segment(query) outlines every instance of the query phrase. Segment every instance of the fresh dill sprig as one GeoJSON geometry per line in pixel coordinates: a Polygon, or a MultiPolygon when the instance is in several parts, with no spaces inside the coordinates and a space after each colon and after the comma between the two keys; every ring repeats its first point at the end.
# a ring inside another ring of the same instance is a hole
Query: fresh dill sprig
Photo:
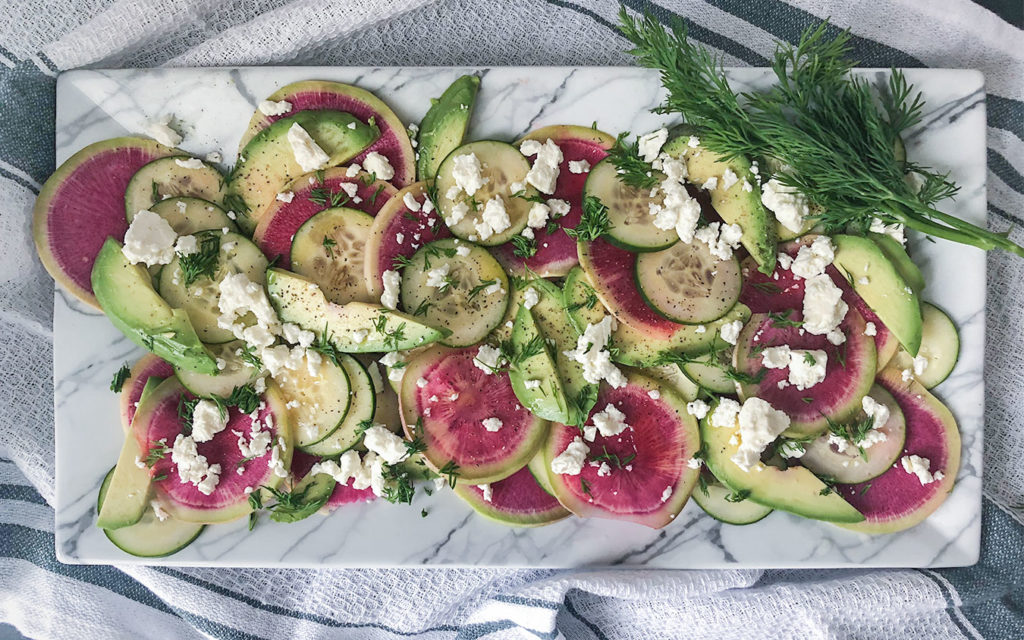
{"type": "Polygon", "coordinates": [[[413,498],[415,493],[415,487],[408,473],[403,471],[401,467],[384,464],[382,474],[384,479],[385,485],[383,498],[389,502],[396,504],[411,504],[413,498]]]}
{"type": "Polygon", "coordinates": [[[171,450],[162,442],[152,442],[146,456],[143,461],[147,467],[152,468],[159,461],[166,457],[171,450]]]}
{"type": "Polygon", "coordinates": [[[624,458],[621,458],[616,454],[609,452],[605,446],[602,446],[602,453],[592,457],[593,461],[600,461],[610,464],[608,465],[619,469],[623,469],[627,466],[636,458],[637,454],[635,451],[624,458]]]}
{"type": "Polygon", "coordinates": [[[326,235],[323,238],[322,245],[324,248],[326,253],[332,258],[335,256],[334,250],[338,243],[332,238],[326,235]]]}
{"type": "Polygon", "coordinates": [[[497,283],[497,279],[489,279],[491,280],[482,281],[477,285],[472,288],[469,292],[467,296],[467,300],[471,300],[478,295],[483,291],[489,287],[497,283]]]}
{"type": "Polygon", "coordinates": [[[179,266],[184,286],[189,287],[201,277],[214,278],[219,262],[220,244],[220,234],[214,233],[204,234],[200,239],[197,251],[191,254],[179,256],[179,266]]]}
{"type": "Polygon", "coordinates": [[[769,312],[768,317],[774,328],[799,327],[803,327],[803,321],[799,320],[791,319],[789,310],[782,312],[769,312]]]}
{"type": "Polygon", "coordinates": [[[125,382],[130,376],[130,369],[127,363],[125,363],[115,372],[110,385],[110,390],[116,393],[121,391],[125,382]]]}
{"type": "Polygon", "coordinates": [[[538,247],[535,239],[520,235],[516,235],[511,238],[511,243],[513,247],[513,253],[516,257],[525,258],[531,258],[537,253],[538,247]]]}
{"type": "Polygon", "coordinates": [[[247,344],[239,350],[238,357],[245,363],[254,369],[258,371],[263,368],[263,363],[256,353],[255,348],[251,345],[247,344]]]}
{"type": "Polygon", "coordinates": [[[348,203],[351,198],[343,190],[334,191],[324,186],[320,186],[310,190],[308,197],[310,201],[320,206],[339,207],[343,206],[348,203]]]}
{"type": "Polygon", "coordinates": [[[625,139],[629,136],[629,132],[624,132],[617,136],[613,146],[608,152],[608,160],[615,165],[618,179],[628,186],[649,191],[659,184],[659,175],[652,171],[652,167],[640,157],[637,138],[630,144],[626,144],[625,139]]]}
{"type": "Polygon", "coordinates": [[[454,489],[456,485],[459,474],[459,466],[452,460],[451,460],[439,469],[439,475],[446,477],[450,488],[454,489]]]}
{"type": "Polygon", "coordinates": [[[595,240],[606,233],[610,224],[607,207],[595,196],[585,196],[583,200],[581,222],[573,229],[565,229],[566,234],[580,242],[595,240]]]}
{"type": "Polygon", "coordinates": [[[744,490],[734,491],[726,497],[725,495],[725,500],[729,502],[736,503],[741,502],[747,499],[751,494],[751,490],[747,489],[742,489],[744,490]]]}

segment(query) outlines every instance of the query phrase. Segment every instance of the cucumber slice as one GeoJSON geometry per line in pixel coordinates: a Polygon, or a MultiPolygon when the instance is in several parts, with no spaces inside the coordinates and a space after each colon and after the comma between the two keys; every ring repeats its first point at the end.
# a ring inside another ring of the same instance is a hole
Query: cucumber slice
{"type": "Polygon", "coordinates": [[[340,424],[326,437],[319,441],[308,445],[297,447],[308,454],[330,457],[338,455],[358,444],[362,436],[360,424],[373,419],[376,409],[376,390],[368,370],[355,358],[346,354],[339,354],[339,362],[348,378],[350,399],[348,410],[340,424]]]}
{"type": "Polygon", "coordinates": [[[320,365],[311,372],[306,362],[277,383],[285,397],[292,423],[296,431],[296,445],[302,449],[323,440],[334,433],[342,424],[351,404],[351,384],[346,369],[327,357],[322,357],[320,365]]]}
{"type": "Polygon", "coordinates": [[[219,205],[223,202],[225,194],[225,184],[223,175],[214,167],[205,163],[198,169],[181,167],[178,162],[192,160],[186,156],[160,158],[145,165],[133,175],[126,188],[125,197],[126,218],[130,224],[139,210],[147,210],[168,197],[185,196],[205,200],[219,205]]]}
{"type": "Polygon", "coordinates": [[[480,247],[449,238],[432,242],[419,249],[403,269],[401,287],[402,308],[416,317],[422,317],[428,325],[450,329],[451,333],[442,343],[449,346],[468,346],[478,343],[502,322],[508,306],[510,284],[504,270],[488,251],[480,247]],[[439,287],[427,284],[435,278],[444,279],[439,287]],[[468,255],[460,256],[457,252],[459,247],[468,247],[468,255]]]}
{"type": "Polygon", "coordinates": [[[665,250],[639,254],[635,264],[635,275],[638,288],[647,303],[656,311],[667,319],[684,324],[699,324],[712,321],[722,316],[730,310],[738,300],[742,286],[739,262],[735,257],[725,260],[720,260],[711,254],[707,244],[700,242],[684,243],[680,242],[665,250]]]}
{"type": "MultiPolygon", "coordinates": [[[[923,372],[915,377],[922,386],[931,389],[945,380],[955,368],[959,355],[960,341],[956,326],[946,313],[930,303],[922,302],[921,306],[922,316],[922,336],[918,356],[926,359],[927,365],[923,372]]],[[[887,366],[898,369],[914,369],[913,358],[901,347],[894,356],[892,362],[887,366]]]]}
{"type": "MultiPolygon", "coordinates": [[[[178,521],[169,518],[162,521],[158,519],[152,508],[147,508],[138,522],[132,525],[116,529],[104,530],[105,534],[114,545],[133,556],[152,558],[169,556],[186,547],[194,541],[204,529],[205,525],[178,521]]],[[[112,468],[102,482],[97,503],[97,511],[101,513],[114,472],[112,468]]]]}
{"type": "Polygon", "coordinates": [[[734,525],[745,525],[754,523],[761,520],[773,511],[772,507],[765,506],[748,499],[733,500],[734,492],[716,479],[708,472],[702,472],[703,483],[698,486],[692,493],[693,500],[711,517],[721,522],[734,525]]]}
{"type": "Polygon", "coordinates": [[[220,314],[218,306],[219,294],[218,283],[228,274],[243,273],[253,282],[262,282],[269,263],[260,249],[246,237],[233,233],[225,234],[219,231],[206,231],[195,234],[201,248],[208,237],[217,239],[220,248],[213,277],[202,276],[190,286],[185,285],[180,266],[181,256],[177,257],[160,272],[160,293],[172,307],[184,309],[203,342],[212,344],[228,342],[236,338],[230,330],[218,327],[217,321],[220,314]]]}
{"type": "Polygon", "coordinates": [[[520,306],[516,318],[512,334],[512,342],[519,361],[508,371],[514,393],[521,403],[536,416],[548,420],[567,424],[570,418],[566,397],[556,365],[544,336],[539,329],[531,311],[524,306],[520,306]]]}
{"type": "Polygon", "coordinates": [[[219,230],[227,227],[231,231],[238,231],[235,223],[227,214],[225,210],[216,204],[199,198],[183,196],[170,198],[161,201],[151,206],[150,210],[166,220],[178,235],[188,235],[205,230],[219,230]]]}
{"type": "Polygon", "coordinates": [[[188,391],[197,396],[209,398],[215,395],[225,398],[229,397],[234,389],[253,382],[260,376],[262,370],[255,367],[241,356],[246,344],[242,341],[233,341],[211,346],[208,348],[219,363],[223,362],[224,368],[214,375],[205,374],[175,366],[175,374],[179,381],[188,391]]]}
{"type": "Polygon", "coordinates": [[[686,363],[680,366],[686,376],[699,386],[717,394],[733,394],[737,392],[735,382],[725,374],[732,363],[728,350],[722,349],[717,349],[695,358],[693,362],[686,363]]]}
{"type": "Polygon", "coordinates": [[[527,225],[529,211],[533,203],[526,198],[538,195],[533,186],[526,186],[523,197],[512,197],[510,186],[514,183],[525,183],[526,176],[530,169],[530,162],[513,146],[504,142],[485,140],[468,143],[453,150],[442,162],[438,169],[435,182],[439,201],[438,206],[446,221],[451,219],[458,205],[465,204],[470,208],[459,221],[448,226],[454,236],[488,246],[503,244],[522,231],[527,225]],[[458,189],[454,175],[457,157],[475,155],[481,166],[481,175],[485,183],[471,196],[458,189]],[[483,238],[475,225],[483,221],[483,213],[487,202],[494,197],[501,197],[509,220],[508,228],[483,238]],[[450,191],[454,198],[448,197],[450,191]]]}
{"type": "Polygon", "coordinates": [[[363,263],[373,218],[365,212],[345,207],[328,208],[318,213],[305,222],[294,235],[290,256],[291,269],[317,283],[329,301],[338,304],[344,304],[351,301],[369,302],[374,301],[367,288],[363,263]]]}
{"type": "Polygon", "coordinates": [[[664,230],[654,226],[654,216],[650,215],[650,204],[660,204],[660,198],[651,198],[648,190],[640,189],[626,185],[619,178],[614,164],[606,158],[592,167],[584,186],[584,197],[596,197],[606,206],[610,224],[605,237],[613,244],[627,250],[638,252],[659,251],[667,248],[678,242],[679,238],[674,229],[664,230]]]}

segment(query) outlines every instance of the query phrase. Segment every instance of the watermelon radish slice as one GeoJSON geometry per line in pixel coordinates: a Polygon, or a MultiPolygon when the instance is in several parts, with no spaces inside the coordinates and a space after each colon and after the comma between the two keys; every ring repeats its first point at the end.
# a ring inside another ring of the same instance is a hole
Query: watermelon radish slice
{"type": "MultiPolygon", "coordinates": [[[[829,419],[839,422],[849,419],[860,409],[863,397],[870,391],[876,369],[876,354],[873,340],[864,334],[865,319],[851,308],[839,327],[847,339],[841,346],[832,345],[824,335],[813,335],[787,323],[777,321],[766,314],[754,314],[739,335],[734,356],[735,367],[739,372],[761,377],[758,383],[740,383],[739,391],[740,398],[759,397],[790,416],[791,422],[784,435],[795,439],[819,434],[827,428],[829,419]],[[767,369],[762,366],[762,348],[787,345],[794,349],[821,350],[827,354],[826,378],[821,382],[803,391],[788,383],[789,368],[767,369]],[[787,381],[781,388],[780,381],[787,381]]],[[[788,311],[788,319],[796,323],[802,319],[801,311],[788,311]]]]}
{"type": "Polygon", "coordinates": [[[362,172],[352,177],[347,177],[347,167],[329,168],[322,172],[322,182],[317,172],[300,176],[284,187],[283,192],[290,192],[294,194],[290,202],[273,201],[263,213],[252,237],[271,261],[279,255],[279,266],[290,268],[290,254],[293,237],[298,230],[309,218],[332,205],[331,201],[324,201],[324,195],[342,193],[340,185],[344,183],[357,183],[356,197],[361,200],[357,203],[354,198],[344,202],[344,206],[375,215],[397,191],[389,183],[381,181],[369,182],[370,176],[362,172]]]}
{"type": "Polygon", "coordinates": [[[589,448],[588,461],[579,475],[562,475],[551,472],[551,463],[580,433],[578,427],[554,424],[543,450],[546,470],[556,496],[561,504],[578,516],[626,520],[654,528],[666,526],[681,511],[697,481],[699,470],[689,468],[686,463],[701,448],[697,422],[686,410],[686,402],[669,387],[632,371],[627,376],[628,384],[617,389],[603,386],[587,424],[592,424],[593,414],[612,404],[625,415],[625,421],[630,427],[616,436],[606,437],[597,433],[594,441],[586,443],[589,448]],[[603,473],[599,456],[611,473],[603,473]],[[653,389],[659,392],[657,400],[648,395],[653,389]]]}
{"type": "MultiPolygon", "coordinates": [[[[348,504],[373,501],[376,497],[371,488],[358,490],[351,487],[352,479],[345,485],[335,484],[335,488],[320,512],[325,515],[339,507],[348,504]]],[[[323,460],[321,457],[308,454],[297,449],[293,454],[291,465],[291,473],[295,484],[307,475],[314,464],[323,460]]]]}
{"type": "Polygon", "coordinates": [[[923,486],[916,475],[906,472],[900,463],[867,483],[856,485],[837,485],[836,490],[866,517],[862,523],[840,525],[859,532],[877,534],[901,531],[919,524],[939,507],[952,490],[960,465],[961,443],[957,422],[948,408],[916,381],[903,381],[899,368],[887,368],[878,374],[878,383],[892,394],[902,410],[906,421],[906,440],[904,446],[904,455],[916,455],[929,459],[931,472],[943,471],[944,478],[923,486]]]}
{"type": "Polygon", "coordinates": [[[569,162],[584,160],[593,166],[607,156],[607,150],[614,146],[615,138],[594,128],[571,125],[554,125],[535,130],[515,143],[517,147],[525,140],[536,140],[543,143],[549,138],[562,149],[563,158],[554,192],[549,198],[566,200],[570,205],[570,212],[559,220],[560,226],[550,235],[543,229],[535,229],[537,253],[529,258],[521,258],[514,255],[511,243],[494,248],[494,255],[509,272],[522,276],[527,268],[542,277],[560,277],[566,275],[571,268],[578,263],[576,242],[565,233],[564,229],[577,227],[582,214],[582,192],[589,170],[578,174],[569,171],[569,162]]]}
{"type": "Polygon", "coordinates": [[[405,128],[397,116],[385,103],[368,91],[351,85],[334,82],[309,80],[292,83],[281,88],[266,99],[273,101],[288,101],[292,106],[291,111],[275,116],[268,116],[257,110],[254,114],[240,142],[239,151],[259,132],[278,119],[306,110],[335,110],[349,113],[367,124],[372,117],[380,132],[378,140],[350,162],[361,164],[366,155],[375,151],[386,157],[394,169],[396,175],[389,181],[399,189],[415,181],[415,153],[405,128]]]}
{"type": "MultiPolygon", "coordinates": [[[[252,421],[249,416],[232,406],[229,410],[228,425],[211,440],[197,444],[198,453],[206,457],[209,464],[219,464],[221,468],[219,483],[210,495],[203,494],[193,484],[180,482],[170,451],[153,465],[151,473],[154,478],[165,477],[153,482],[156,498],[170,515],[177,520],[207,524],[225,522],[245,516],[252,511],[245,488],[265,486],[276,487],[281,480],[270,467],[271,454],[243,462],[243,474],[236,473],[243,456],[238,446],[239,437],[231,431],[242,432],[248,439],[252,421]]],[[[153,443],[164,440],[169,450],[183,428],[178,413],[179,400],[187,393],[176,379],[168,379],[153,392],[152,401],[145,403],[137,416],[137,435],[142,452],[149,452],[153,443]]],[[[292,453],[292,432],[284,400],[276,387],[271,382],[262,398],[264,404],[257,414],[259,421],[265,425],[272,420],[273,443],[278,443],[278,436],[284,440],[286,447],[280,458],[287,469],[292,453]]]]}
{"type": "Polygon", "coordinates": [[[577,244],[579,261],[598,297],[618,321],[627,325],[656,339],[667,339],[681,329],[682,325],[666,319],[648,305],[637,287],[634,274],[637,255],[631,252],[617,247],[602,238],[589,242],[581,242],[577,244]]]}
{"type": "Polygon", "coordinates": [[[95,143],[80,150],[63,163],[44,184],[36,201],[33,213],[33,236],[39,258],[51,276],[77,298],[99,309],[90,281],[93,263],[107,236],[122,241],[128,226],[124,210],[124,194],[130,179],[141,167],[158,158],[181,153],[147,139],[132,137],[120,137],[95,143]]]}
{"type": "Polygon", "coordinates": [[[421,438],[426,448],[423,455],[429,467],[443,476],[456,478],[459,483],[474,485],[495,482],[508,477],[526,465],[547,437],[548,423],[534,416],[518,402],[506,372],[488,373],[474,364],[478,348],[454,349],[433,346],[410,362],[403,377],[400,395],[400,407],[407,437],[411,440],[421,438]],[[489,431],[482,422],[495,417],[502,422],[497,431],[489,431]],[[456,474],[450,474],[452,464],[458,467],[456,474]]]}
{"type": "MultiPolygon", "coordinates": [[[[795,276],[792,271],[777,264],[773,274],[767,275],[760,272],[755,261],[748,257],[741,265],[743,280],[740,301],[747,305],[754,313],[778,312],[793,309],[802,309],[804,292],[804,280],[795,276]]],[[[830,266],[825,270],[843,293],[843,299],[850,306],[856,309],[866,321],[874,324],[876,334],[874,338],[877,353],[878,369],[884,368],[899,347],[898,340],[836,269],[830,266]]],[[[802,246],[811,244],[818,235],[808,235],[784,245],[780,249],[794,257],[802,246]]]]}
{"type": "Polygon", "coordinates": [[[433,209],[428,213],[422,212],[422,204],[427,200],[426,183],[418,182],[406,187],[389,199],[376,215],[366,246],[366,255],[364,261],[364,271],[370,296],[378,300],[383,292],[383,272],[389,270],[395,270],[395,259],[399,257],[410,258],[422,246],[434,240],[452,237],[439,212],[433,209]],[[406,206],[405,198],[408,193],[421,206],[419,211],[412,211],[406,206]]]}
{"type": "Polygon", "coordinates": [[[154,354],[148,353],[141,357],[131,369],[129,377],[124,381],[120,395],[120,412],[122,426],[125,432],[129,430],[144,388],[150,377],[167,379],[175,374],[172,366],[154,354]]]}
{"type": "Polygon", "coordinates": [[[488,518],[507,525],[529,527],[547,525],[572,515],[555,498],[544,490],[534,478],[528,467],[524,467],[505,479],[489,484],[490,500],[486,500],[484,490],[474,485],[456,485],[455,493],[469,504],[475,511],[488,518]]]}

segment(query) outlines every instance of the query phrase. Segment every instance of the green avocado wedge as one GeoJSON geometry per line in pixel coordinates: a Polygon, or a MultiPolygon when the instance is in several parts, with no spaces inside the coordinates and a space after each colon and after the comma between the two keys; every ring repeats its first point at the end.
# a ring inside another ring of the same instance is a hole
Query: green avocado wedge
{"type": "Polygon", "coordinates": [[[896,337],[905,350],[913,356],[918,354],[922,338],[922,313],[918,295],[901,274],[899,270],[877,243],[868,238],[849,235],[837,235],[832,238],[836,248],[834,264],[849,282],[856,292],[877,315],[882,322],[896,337]]]}
{"type": "Polygon", "coordinates": [[[515,350],[517,362],[509,372],[510,381],[515,395],[526,408],[536,415],[544,419],[565,424],[569,422],[570,415],[566,396],[554,357],[530,310],[521,304],[515,319],[511,340],[515,350]]]}
{"type": "Polygon", "coordinates": [[[121,244],[112,238],[108,238],[98,254],[91,273],[91,282],[98,304],[114,325],[133,342],[149,350],[175,367],[212,375],[218,372],[216,360],[200,340],[186,312],[172,307],[157,294],[152,285],[151,277],[144,266],[130,264],[123,254],[121,244]]]}
{"type": "Polygon", "coordinates": [[[461,145],[470,121],[480,84],[479,76],[465,75],[456,79],[442,94],[439,98],[432,100],[431,106],[421,121],[417,139],[417,154],[416,171],[418,180],[433,180],[441,163],[450,152],[461,145]]]}
{"type": "Polygon", "coordinates": [[[318,339],[327,341],[341,352],[350,353],[401,351],[421,347],[443,339],[451,334],[449,330],[426,325],[410,315],[375,304],[356,302],[339,305],[329,302],[319,286],[306,278],[282,269],[271,268],[266,271],[267,288],[271,302],[283,322],[290,322],[315,333],[318,339]]]}
{"type": "Polygon", "coordinates": [[[867,236],[877,244],[915,294],[920,295],[925,287],[925,279],[919,268],[911,259],[904,247],[891,236],[869,232],[867,236]]]}
{"type": "Polygon", "coordinates": [[[711,413],[700,422],[701,440],[705,448],[705,463],[716,478],[733,491],[742,494],[755,503],[809,518],[839,523],[853,523],[863,521],[865,517],[805,467],[794,466],[784,470],[760,463],[760,467],[745,471],[730,459],[738,451],[739,443],[733,436],[738,436],[740,427],[717,427],[711,425],[711,413]]]}

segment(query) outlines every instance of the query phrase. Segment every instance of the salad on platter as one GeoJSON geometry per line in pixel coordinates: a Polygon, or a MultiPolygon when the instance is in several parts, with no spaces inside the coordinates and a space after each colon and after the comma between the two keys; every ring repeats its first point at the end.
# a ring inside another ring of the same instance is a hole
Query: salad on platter
{"type": "Polygon", "coordinates": [[[208,526],[247,518],[250,529],[332,514],[354,503],[381,500],[409,509],[415,495],[452,491],[482,516],[509,526],[541,527],[570,517],[624,520],[652,528],[669,527],[690,498],[720,522],[747,526],[778,510],[865,533],[886,534],[913,527],[934,512],[953,489],[962,451],[957,422],[931,390],[953,372],[959,353],[958,329],[944,311],[927,302],[926,281],[905,246],[908,232],[1024,255],[1009,239],[934,208],[958,189],[945,175],[906,158],[902,134],[919,123],[924,101],[895,69],[881,88],[852,74],[847,33],[828,38],[825,23],[806,32],[797,46],[780,44],[772,62],[777,84],[762,92],[735,93],[717,59],[676,27],[622,13],[620,26],[640,64],[660,71],[667,98],[658,109],[676,123],[636,136],[583,124],[547,125],[516,140],[473,139],[471,117],[482,79],[462,75],[433,101],[420,123],[405,126],[381,98],[354,85],[309,79],[282,87],[262,101],[243,132],[235,165],[222,174],[219,155],[190,156],[172,116],[150,123],[145,134],[92,143],[66,160],[42,188],[34,211],[34,238],[41,261],[57,282],[82,302],[97,308],[147,355],[116,372],[110,385],[119,402],[124,445],[98,493],[96,522],[114,545],[137,557],[162,557],[184,549],[208,526]]]}

